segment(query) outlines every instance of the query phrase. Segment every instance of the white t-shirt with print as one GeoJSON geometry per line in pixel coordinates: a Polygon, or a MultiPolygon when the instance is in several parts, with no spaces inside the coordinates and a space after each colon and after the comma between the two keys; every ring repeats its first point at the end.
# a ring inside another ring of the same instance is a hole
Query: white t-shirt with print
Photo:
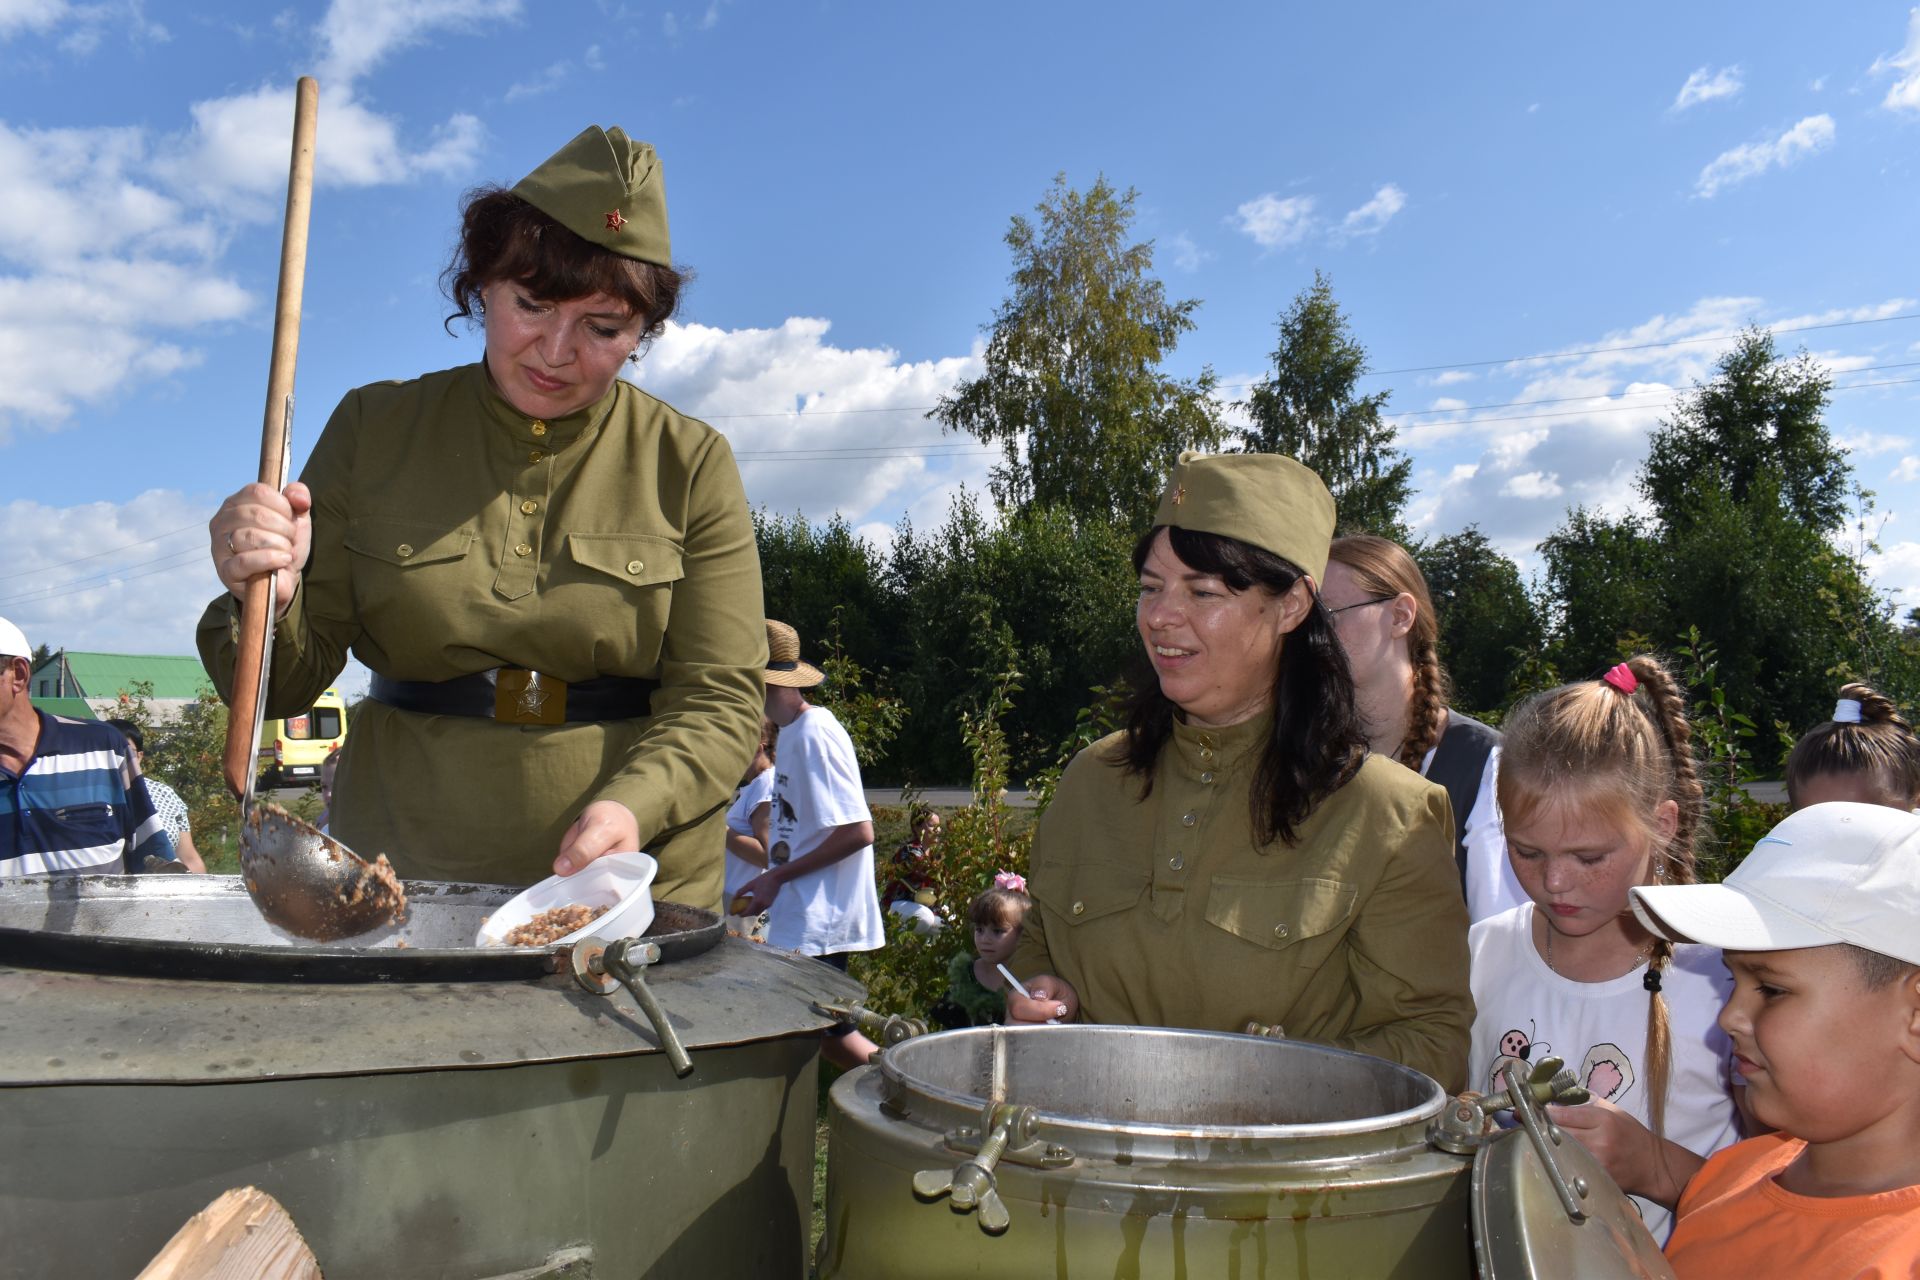
{"type": "MultiPolygon", "coordinates": [[[[1470,930],[1471,988],[1476,1010],[1470,1046],[1468,1089],[1484,1092],[1495,1090],[1494,1068],[1504,1057],[1517,1056],[1535,1064],[1548,1055],[1562,1058],[1589,1091],[1649,1123],[1644,1061],[1650,996],[1643,987],[1644,965],[1606,982],[1578,982],[1550,971],[1532,940],[1534,904],[1528,903],[1475,924],[1470,930]]],[[[1665,1115],[1665,1137],[1706,1157],[1739,1139],[1730,1087],[1732,1046],[1716,1022],[1732,984],[1717,948],[1680,943],[1662,975],[1662,994],[1668,1005],[1672,1051],[1665,1115]]],[[[1649,1229],[1663,1245],[1671,1227],[1671,1213],[1648,1201],[1636,1198],[1649,1229]]]]}
{"type": "MultiPolygon", "coordinates": [[[[753,812],[760,804],[770,801],[774,782],[775,770],[769,767],[739,787],[725,820],[729,831],[748,836],[754,835],[751,819],[753,812]]],[[[728,851],[725,856],[725,884],[723,901],[730,904],[742,887],[762,873],[762,869],[728,851]]]]}
{"type": "MultiPolygon", "coordinates": [[[[835,717],[824,709],[810,706],[780,733],[769,822],[769,862],[778,864],[802,857],[818,846],[833,828],[871,819],[852,742],[835,717]]],[[[870,844],[826,868],[784,883],[769,913],[767,944],[812,955],[879,949],[885,942],[875,877],[873,848],[870,844]]]]}

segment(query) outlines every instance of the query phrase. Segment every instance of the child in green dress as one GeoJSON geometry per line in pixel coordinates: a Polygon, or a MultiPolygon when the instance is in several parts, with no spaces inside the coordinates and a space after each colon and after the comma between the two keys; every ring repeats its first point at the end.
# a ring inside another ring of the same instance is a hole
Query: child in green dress
{"type": "Polygon", "coordinates": [[[993,885],[975,897],[968,909],[976,956],[958,955],[950,962],[948,997],[937,1007],[936,1018],[949,1027],[977,1026],[1004,1022],[1006,981],[996,966],[1008,962],[1019,940],[1024,917],[1031,904],[1024,877],[1003,871],[995,875],[993,885]]]}

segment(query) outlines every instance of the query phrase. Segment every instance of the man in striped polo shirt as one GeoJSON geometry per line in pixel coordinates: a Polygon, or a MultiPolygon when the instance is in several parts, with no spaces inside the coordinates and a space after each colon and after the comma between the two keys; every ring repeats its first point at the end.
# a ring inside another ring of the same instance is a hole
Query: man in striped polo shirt
{"type": "Polygon", "coordinates": [[[57,718],[33,708],[28,695],[32,650],[20,628],[0,617],[0,801],[0,877],[38,874],[113,873],[138,869],[147,855],[173,860],[173,845],[152,803],[126,740],[107,724],[57,718]]]}

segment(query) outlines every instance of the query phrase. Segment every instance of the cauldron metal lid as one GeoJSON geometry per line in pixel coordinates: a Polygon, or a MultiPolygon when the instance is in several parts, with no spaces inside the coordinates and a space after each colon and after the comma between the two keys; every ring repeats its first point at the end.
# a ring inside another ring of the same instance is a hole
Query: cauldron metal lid
{"type": "MultiPolygon", "coordinates": [[[[355,937],[322,944],[277,928],[261,915],[238,876],[87,875],[0,878],[0,964],[165,977],[281,982],[348,982],[523,979],[564,970],[566,947],[476,946],[474,938],[489,915],[518,891],[511,886],[433,881],[405,881],[409,910],[404,920],[355,937]]],[[[676,960],[714,945],[725,931],[718,913],[674,903],[660,903],[646,936],[661,948],[664,960],[676,960]]]]}
{"type": "Polygon", "coordinates": [[[1233,1163],[1312,1159],[1316,1150],[1343,1159],[1361,1145],[1374,1152],[1425,1151],[1427,1124],[1445,1108],[1447,1097],[1437,1082],[1415,1070],[1369,1055],[1309,1043],[1186,1029],[1075,1024],[1066,1026],[982,1027],[909,1040],[889,1049],[878,1062],[888,1108],[920,1125],[943,1130],[978,1121],[988,1100],[1032,1108],[1041,1133],[1085,1156],[1179,1160],[1206,1150],[1210,1158],[1233,1163]]]}
{"type": "MultiPolygon", "coordinates": [[[[75,939],[0,913],[0,1086],[146,1082],[184,1083],[511,1065],[657,1052],[650,1026],[625,990],[606,996],[586,992],[569,973],[548,975],[554,957],[545,949],[515,949],[534,966],[509,981],[440,981],[414,970],[384,981],[248,981],[125,975],[51,966],[44,948],[75,939]]],[[[862,996],[860,985],[819,962],[728,937],[708,951],[651,967],[647,978],[690,1051],[820,1031],[831,1022],[810,1009],[813,1002],[845,1004],[862,996]]],[[[149,894],[232,893],[252,911],[238,878],[168,876],[168,888],[144,890],[149,894]]],[[[207,963],[258,962],[263,943],[191,943],[207,963]]],[[[340,963],[358,963],[375,953],[405,967],[436,948],[345,948],[340,963]]],[[[0,899],[10,890],[24,881],[0,881],[0,899]]],[[[63,889],[76,903],[87,887],[63,889]]],[[[76,877],[100,881],[146,878],[76,877]]],[[[95,893],[120,887],[94,884],[95,893]]]]}
{"type": "Polygon", "coordinates": [[[1474,1242],[1481,1275],[1487,1280],[1528,1280],[1579,1276],[1593,1280],[1674,1280],[1674,1273],[1632,1202],[1581,1143],[1565,1134],[1552,1142],[1557,1173],[1576,1186],[1584,1216],[1576,1220],[1564,1210],[1550,1173],[1523,1129],[1513,1129],[1475,1153],[1472,1184],[1474,1242]]]}

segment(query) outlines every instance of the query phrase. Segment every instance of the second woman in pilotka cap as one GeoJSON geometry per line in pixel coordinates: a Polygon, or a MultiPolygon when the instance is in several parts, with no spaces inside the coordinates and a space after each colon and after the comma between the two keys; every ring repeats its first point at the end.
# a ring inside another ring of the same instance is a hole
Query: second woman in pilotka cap
{"type": "Polygon", "coordinates": [[[1029,891],[1034,900],[1012,967],[1036,998],[1007,997],[1012,1020],[1041,1023],[1058,1014],[1090,1021],[1239,1031],[1256,1022],[1294,1038],[1372,1053],[1422,1070],[1453,1091],[1463,1086],[1471,1011],[1467,967],[1467,918],[1454,867],[1452,823],[1445,792],[1392,761],[1368,755],[1345,662],[1315,588],[1325,571],[1335,507],[1320,477],[1291,458],[1258,454],[1211,456],[1187,453],[1173,472],[1151,531],[1134,550],[1141,591],[1136,619],[1146,661],[1126,729],[1082,751],[1071,764],[1034,836],[1029,891]]]}
{"type": "Polygon", "coordinates": [[[480,322],[486,338],[481,362],[350,392],[332,415],[299,481],[281,493],[252,484],[228,498],[210,524],[214,567],[231,594],[212,602],[199,627],[200,652],[224,693],[232,681],[234,607],[257,575],[276,574],[278,616],[266,715],[293,714],[334,681],[351,650],[375,675],[340,760],[330,831],[363,854],[384,852],[405,877],[524,883],[577,869],[605,852],[647,848],[661,860],[654,893],[709,908],[720,905],[725,804],[753,750],[762,707],[765,648],[759,569],[749,511],[731,450],[719,434],[617,377],[673,314],[683,278],[671,263],[661,164],[651,145],[591,126],[514,186],[471,192],[447,283],[456,316],[480,322]]]}

